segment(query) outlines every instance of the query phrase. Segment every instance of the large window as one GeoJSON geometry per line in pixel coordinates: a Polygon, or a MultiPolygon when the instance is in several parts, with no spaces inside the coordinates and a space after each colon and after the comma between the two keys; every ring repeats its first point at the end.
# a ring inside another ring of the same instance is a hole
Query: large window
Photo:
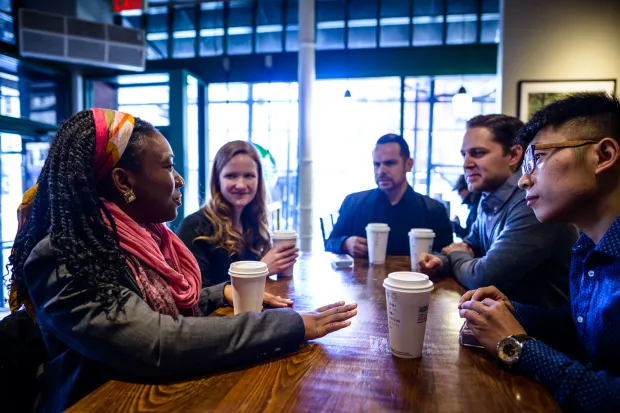
{"type": "Polygon", "coordinates": [[[15,44],[14,28],[14,24],[12,12],[12,0],[0,0],[0,41],[7,42],[5,43],[15,44]]]}
{"type": "MultiPolygon", "coordinates": [[[[456,118],[452,108],[452,97],[463,86],[474,97],[470,116],[495,112],[497,80],[495,75],[483,76],[429,77],[407,78],[393,77],[383,78],[318,80],[315,85],[314,96],[315,100],[312,133],[313,163],[313,203],[315,216],[323,216],[337,211],[347,193],[375,188],[372,164],[372,151],[378,138],[387,133],[402,133],[409,144],[415,161],[414,168],[408,179],[418,192],[442,199],[451,210],[451,215],[467,216],[467,211],[452,188],[462,171],[461,142],[465,127],[465,120],[456,118]]],[[[249,140],[269,149],[276,160],[277,178],[271,189],[274,200],[283,200],[288,225],[296,226],[296,206],[298,121],[297,83],[223,83],[209,85],[209,151],[211,159],[224,143],[236,139],[249,140]]]]}
{"type": "Polygon", "coordinates": [[[155,126],[169,126],[169,78],[168,74],[149,74],[147,75],[129,75],[119,76],[117,79],[119,86],[117,90],[117,109],[148,121],[155,126]]]}
{"type": "MultiPolygon", "coordinates": [[[[499,0],[316,0],[316,41],[318,50],[422,46],[485,43],[499,43],[499,0]]],[[[144,17],[132,11],[124,14],[121,22],[127,26],[147,29],[148,59],[187,58],[197,56],[233,55],[257,53],[275,53],[283,51],[296,51],[298,47],[298,0],[240,0],[197,2],[188,6],[167,0],[151,0],[149,10],[144,17]]]]}
{"type": "Polygon", "coordinates": [[[208,85],[208,120],[209,170],[211,170],[214,158],[218,150],[226,143],[233,140],[243,140],[250,141],[269,151],[275,162],[273,166],[266,160],[264,164],[270,201],[280,201],[283,206],[282,213],[283,225],[291,227],[296,226],[296,215],[295,211],[296,201],[298,124],[297,120],[298,108],[298,92],[296,83],[221,83],[208,85]]]}
{"type": "Polygon", "coordinates": [[[496,76],[461,76],[463,77],[406,78],[404,82],[404,114],[403,123],[404,127],[403,136],[412,145],[414,161],[413,182],[415,190],[443,200],[450,209],[451,215],[467,216],[467,209],[461,205],[461,200],[452,189],[458,178],[463,172],[460,150],[466,119],[475,115],[493,113],[497,111],[496,99],[497,81],[496,76]],[[470,113],[464,118],[457,118],[453,112],[452,98],[463,86],[473,98],[473,102],[470,113]]]}
{"type": "Polygon", "coordinates": [[[323,216],[339,209],[341,202],[347,194],[372,188],[374,181],[371,153],[377,139],[387,133],[400,133],[400,101],[401,77],[388,77],[348,80],[338,79],[317,81],[314,94],[316,100],[313,124],[313,135],[314,207],[316,215],[323,216]],[[351,96],[343,97],[348,90],[351,96]]]}

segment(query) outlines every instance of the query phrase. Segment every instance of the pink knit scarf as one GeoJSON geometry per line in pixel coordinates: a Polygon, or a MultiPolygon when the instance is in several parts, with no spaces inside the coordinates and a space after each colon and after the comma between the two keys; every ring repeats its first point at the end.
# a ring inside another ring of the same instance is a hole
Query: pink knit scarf
{"type": "Polygon", "coordinates": [[[111,213],[114,219],[121,247],[128,255],[128,264],[136,279],[148,303],[157,311],[171,315],[175,315],[179,313],[169,308],[171,303],[166,303],[166,297],[170,296],[167,291],[162,291],[158,286],[167,286],[178,309],[195,309],[202,288],[200,271],[197,261],[180,239],[163,224],[150,224],[143,228],[126,214],[115,204],[106,200],[102,199],[105,205],[111,213]],[[153,283],[146,274],[152,275],[154,271],[165,283],[153,283]],[[161,241],[159,246],[153,235],[161,241]]]}

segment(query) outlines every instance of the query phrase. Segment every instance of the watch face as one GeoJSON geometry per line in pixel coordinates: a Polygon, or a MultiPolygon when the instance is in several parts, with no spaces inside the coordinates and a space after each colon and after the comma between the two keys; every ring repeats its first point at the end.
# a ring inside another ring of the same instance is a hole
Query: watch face
{"type": "Polygon", "coordinates": [[[513,364],[518,358],[520,354],[520,347],[519,342],[515,339],[509,336],[509,338],[502,340],[498,346],[498,356],[504,363],[509,364],[513,364]]]}

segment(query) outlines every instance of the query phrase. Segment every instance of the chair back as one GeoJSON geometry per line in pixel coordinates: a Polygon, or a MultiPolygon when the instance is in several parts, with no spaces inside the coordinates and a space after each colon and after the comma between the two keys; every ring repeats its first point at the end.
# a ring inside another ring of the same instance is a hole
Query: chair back
{"type": "Polygon", "coordinates": [[[267,209],[269,217],[270,227],[271,231],[281,229],[281,221],[280,223],[281,218],[282,204],[281,202],[272,202],[267,205],[267,209]]]}
{"type": "Polygon", "coordinates": [[[324,247],[326,248],[326,243],[333,229],[334,225],[334,221],[333,214],[329,214],[328,216],[322,217],[319,218],[321,231],[324,243],[324,247]]]}

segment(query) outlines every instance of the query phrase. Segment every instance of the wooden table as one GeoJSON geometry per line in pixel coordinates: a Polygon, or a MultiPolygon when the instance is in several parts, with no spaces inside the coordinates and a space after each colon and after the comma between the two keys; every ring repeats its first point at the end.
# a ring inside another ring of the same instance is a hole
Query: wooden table
{"type": "MultiPolygon", "coordinates": [[[[302,256],[292,279],[268,280],[267,291],[295,299],[295,309],[307,310],[342,299],[358,302],[359,310],[350,327],[315,341],[286,357],[252,367],[168,385],[147,385],[110,381],[73,406],[71,412],[139,411],[218,412],[461,412],[475,411],[498,412],[552,412],[560,410],[547,391],[529,379],[500,370],[492,358],[482,350],[460,347],[458,340],[462,321],[458,316],[457,303],[464,289],[451,278],[436,279],[429,310],[423,354],[422,358],[413,360],[393,357],[389,349],[385,294],[382,282],[389,272],[409,269],[409,258],[390,257],[385,266],[368,266],[367,261],[356,261],[354,268],[336,271],[330,267],[330,255],[323,253],[302,256]]],[[[217,312],[232,315],[232,309],[224,309],[217,312]]]]}

